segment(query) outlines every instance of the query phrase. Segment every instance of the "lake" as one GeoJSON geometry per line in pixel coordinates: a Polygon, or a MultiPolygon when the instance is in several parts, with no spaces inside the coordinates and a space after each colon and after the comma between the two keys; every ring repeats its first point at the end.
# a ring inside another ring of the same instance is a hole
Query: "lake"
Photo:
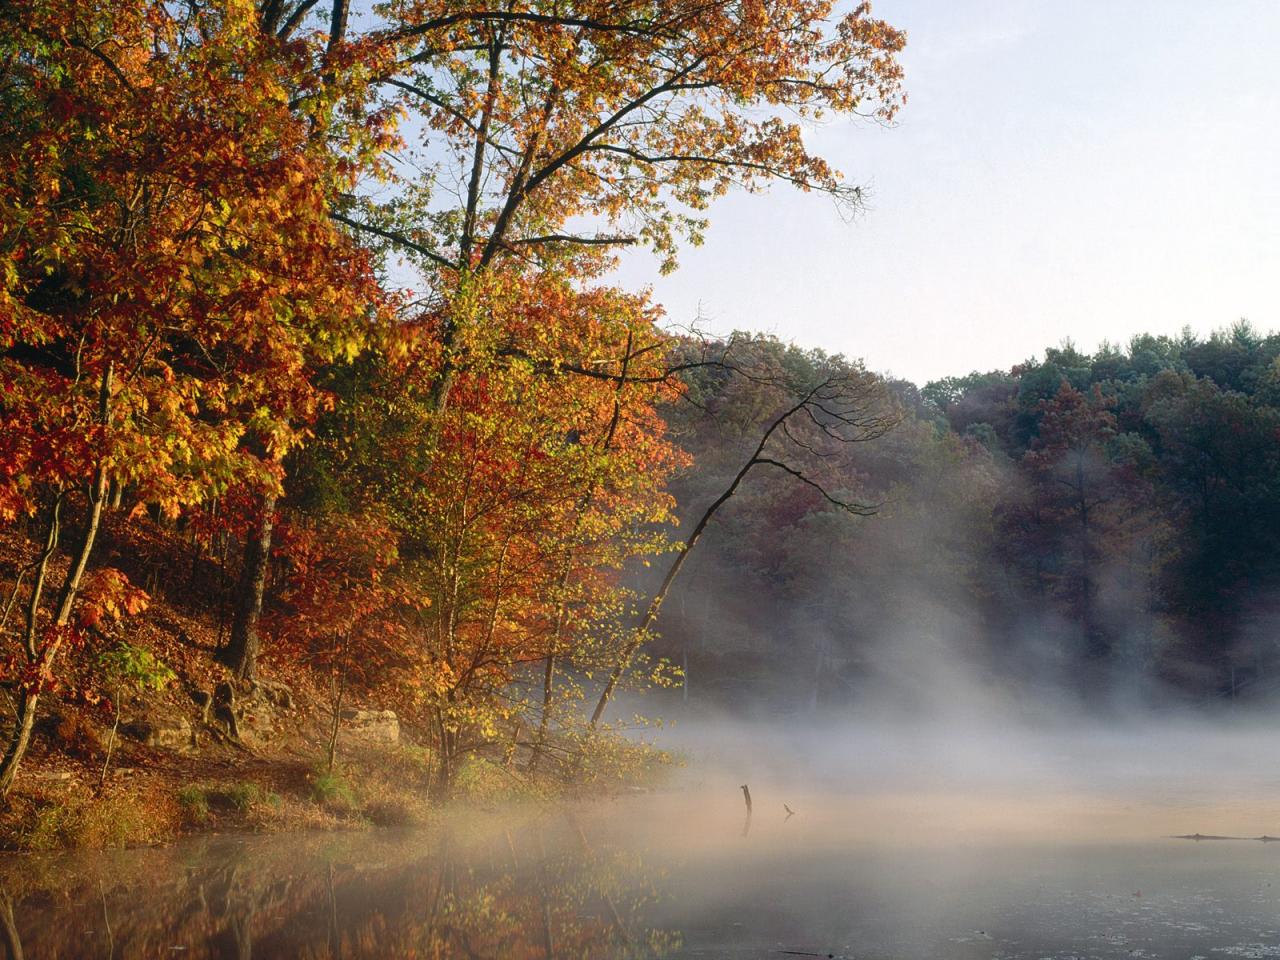
{"type": "Polygon", "coordinates": [[[88,855],[9,857],[3,868],[0,929],[11,957],[597,958],[626,957],[774,958],[792,957],[923,958],[1280,958],[1280,844],[1246,840],[1192,841],[1170,838],[1174,833],[1280,834],[1271,773],[1230,779],[1214,766],[1132,763],[1140,776],[1108,777],[1103,761],[1073,771],[1058,758],[1052,780],[980,770],[965,779],[939,761],[930,768],[898,751],[893,762],[919,775],[891,778],[885,763],[870,763],[862,776],[814,777],[816,786],[800,791],[775,763],[729,763],[755,775],[749,820],[738,781],[722,768],[693,766],[668,789],[605,801],[457,811],[431,829],[265,837],[210,836],[163,848],[88,855]]]}

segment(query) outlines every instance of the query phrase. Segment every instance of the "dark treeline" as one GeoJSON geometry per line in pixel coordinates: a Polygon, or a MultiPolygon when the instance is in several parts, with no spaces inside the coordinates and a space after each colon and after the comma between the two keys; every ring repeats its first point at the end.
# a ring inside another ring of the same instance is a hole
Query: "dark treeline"
{"type": "MultiPolygon", "coordinates": [[[[914,385],[892,380],[885,384],[901,410],[897,428],[875,443],[828,450],[826,466],[860,502],[878,504],[876,517],[854,517],[786,476],[761,473],[726,510],[669,603],[660,650],[688,667],[687,699],[740,709],[763,705],[799,710],[876,700],[918,706],[930,700],[985,702],[993,692],[1039,700],[1058,691],[1124,704],[1266,695],[1277,678],[1274,614],[1280,512],[1280,336],[1263,336],[1244,321],[1209,337],[1144,335],[1087,355],[1068,342],[1014,368],[914,385]]],[[[694,375],[688,400],[668,411],[673,430],[699,467],[679,479],[673,492],[688,513],[714,497],[777,406],[771,386],[717,369],[694,375]]],[[[833,358],[763,339],[737,344],[739,354],[770,357],[795,371],[829,365],[833,358]]]]}

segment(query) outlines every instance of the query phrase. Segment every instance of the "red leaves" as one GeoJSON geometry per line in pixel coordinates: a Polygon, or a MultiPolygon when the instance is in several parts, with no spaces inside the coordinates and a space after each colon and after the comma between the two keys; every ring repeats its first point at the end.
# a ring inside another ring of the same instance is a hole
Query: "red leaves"
{"type": "Polygon", "coordinates": [[[289,567],[280,595],[282,606],[269,620],[279,642],[274,653],[280,659],[341,672],[362,683],[386,682],[385,670],[409,656],[407,649],[412,640],[406,624],[426,602],[394,574],[398,556],[396,535],[378,517],[366,516],[330,517],[311,523],[282,523],[277,529],[277,544],[289,567]]]}
{"type": "Polygon", "coordinates": [[[104,568],[95,572],[82,589],[80,603],[77,609],[76,624],[81,631],[99,627],[105,621],[136,615],[145,610],[150,600],[146,592],[132,585],[124,573],[113,568],[104,568]]]}

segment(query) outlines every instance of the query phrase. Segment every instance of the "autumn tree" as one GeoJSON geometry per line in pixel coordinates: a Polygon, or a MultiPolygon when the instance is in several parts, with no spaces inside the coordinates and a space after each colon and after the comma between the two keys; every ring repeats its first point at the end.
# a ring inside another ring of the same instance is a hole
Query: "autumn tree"
{"type": "Polygon", "coordinates": [[[708,203],[734,186],[754,190],[775,179],[831,195],[846,206],[858,203],[859,191],[805,146],[801,124],[831,115],[860,113],[887,121],[901,101],[897,57],[904,35],[871,16],[865,3],[841,15],[830,0],[782,0],[760,3],[535,3],[462,9],[432,0],[399,0],[385,6],[386,26],[373,37],[399,50],[399,67],[382,78],[387,91],[417,119],[422,141],[416,157],[424,176],[403,180],[394,200],[343,213],[344,221],[421,266],[433,311],[439,316],[440,361],[431,386],[436,407],[447,404],[456,368],[468,362],[477,325],[465,308],[473,278],[503,263],[509,271],[554,267],[588,278],[611,266],[616,249],[639,242],[651,245],[670,268],[679,238],[700,239],[708,203]]]}
{"type": "MultiPolygon", "coordinates": [[[[452,423],[456,397],[468,398],[460,423],[491,422],[504,403],[489,391],[499,383],[525,383],[526,397],[516,417],[536,417],[527,398],[542,389],[525,380],[531,372],[570,397],[666,379],[625,369],[629,346],[643,343],[644,364],[661,355],[663,338],[650,328],[582,352],[564,321],[548,310],[536,325],[515,323],[522,314],[501,307],[510,290],[547,289],[543,277],[554,277],[576,296],[592,297],[587,285],[612,266],[618,248],[649,244],[670,269],[680,239],[700,240],[709,203],[732,188],[758,189],[776,179],[831,196],[846,209],[857,206],[861,194],[804,144],[803,125],[830,115],[861,113],[880,120],[891,120],[901,100],[897,57],[905,38],[861,6],[839,13],[833,3],[695,4],[524,5],[460,10],[449,4],[401,2],[384,7],[384,25],[367,36],[398,50],[398,66],[381,77],[388,96],[408,113],[421,137],[413,163],[424,175],[402,178],[390,200],[355,199],[335,215],[389,257],[404,257],[421,270],[422,333],[415,372],[433,469],[447,476],[464,466],[452,460],[467,442],[452,423]],[[487,389],[458,393],[464,381],[487,389]],[[574,388],[566,375],[587,381],[574,388]]],[[[571,479],[561,487],[571,492],[555,524],[538,516],[545,541],[568,543],[601,502],[589,481],[571,479]]],[[[552,634],[562,633],[572,610],[566,592],[589,582],[590,550],[568,549],[561,557],[552,634]]],[[[510,570],[508,529],[467,577],[502,592],[500,571],[510,570]]],[[[600,431],[560,427],[580,440],[576,447],[609,449],[600,431]]],[[[556,654],[554,642],[546,653],[542,717],[548,715],[556,654]]],[[[432,616],[452,632],[452,601],[443,596],[432,616]]],[[[475,548],[486,540],[468,535],[464,541],[475,548]]]]}
{"type": "MultiPolygon", "coordinates": [[[[349,0],[331,0],[321,8],[328,18],[317,23],[317,0],[258,0],[256,45],[281,68],[290,95],[288,102],[292,116],[307,132],[305,143],[314,158],[322,162],[313,184],[320,186],[329,217],[342,217],[335,211],[356,183],[379,179],[384,172],[381,154],[397,142],[393,134],[396,109],[372,105],[372,79],[385,69],[392,51],[384,45],[354,42],[348,36],[349,0]]],[[[249,525],[243,538],[244,548],[228,644],[218,655],[239,678],[254,681],[260,644],[259,629],[272,550],[273,528],[277,518],[277,492],[271,485],[257,485],[249,525]]],[[[263,437],[249,433],[246,445],[278,474],[283,469],[277,452],[269,451],[263,437]]],[[[304,417],[296,426],[306,426],[304,417]]]]}
{"type": "Polygon", "coordinates": [[[413,589],[396,579],[397,536],[379,517],[359,514],[337,514],[315,518],[313,522],[288,524],[279,539],[289,569],[280,593],[280,606],[273,611],[275,633],[282,647],[276,655],[288,666],[304,666],[327,676],[331,711],[326,751],[326,767],[332,772],[336,762],[341,716],[351,690],[366,690],[386,683],[388,674],[408,668],[406,632],[416,610],[413,589]]]}
{"type": "Polygon", "coordinates": [[[432,326],[403,326],[353,365],[332,368],[326,381],[337,403],[317,424],[315,440],[295,455],[286,513],[375,513],[385,517],[400,542],[394,573],[421,605],[406,629],[404,651],[417,671],[382,686],[380,696],[431,730],[443,779],[448,781],[457,758],[511,731],[535,707],[517,692],[532,664],[542,661],[577,668],[606,660],[607,621],[621,605],[619,570],[628,558],[660,549],[672,502],[663,489],[666,479],[684,459],[671,447],[654,404],[672,391],[667,372],[668,338],[655,329],[656,311],[642,298],[604,287],[582,288],[552,273],[512,278],[495,271],[488,275],[480,302],[492,318],[487,362],[459,369],[448,408],[437,410],[428,375],[439,355],[432,326]],[[515,339],[524,345],[518,357],[504,354],[515,339]]]}
{"type": "Polygon", "coordinates": [[[6,678],[18,697],[17,719],[0,766],[0,791],[8,791],[28,743],[40,693],[52,676],[91,557],[110,484],[127,489],[132,502],[171,514],[241,481],[277,490],[279,457],[297,441],[320,400],[305,374],[311,359],[354,354],[378,297],[364,258],[329,221],[325,185],[341,172],[311,134],[329,106],[319,97],[311,123],[289,105],[298,88],[285,63],[265,51],[250,7],[180,11],[146,0],[94,9],[53,1],[6,8],[0,21],[3,62],[0,154],[11,173],[0,188],[0,420],[0,510],[7,519],[38,513],[44,529],[42,550],[25,571],[28,619],[21,640],[21,666],[6,678]],[[69,517],[75,519],[70,564],[46,614],[41,600],[69,517]]]}

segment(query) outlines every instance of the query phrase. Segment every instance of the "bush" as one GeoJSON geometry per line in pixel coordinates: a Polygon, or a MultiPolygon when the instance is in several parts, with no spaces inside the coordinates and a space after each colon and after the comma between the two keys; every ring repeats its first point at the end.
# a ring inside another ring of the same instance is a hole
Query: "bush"
{"type": "Polygon", "coordinates": [[[98,731],[95,726],[81,711],[69,709],[60,709],[51,715],[45,723],[44,727],[54,749],[70,756],[82,759],[96,759],[102,755],[103,745],[98,731]]]}
{"type": "Polygon", "coordinates": [[[281,806],[282,801],[279,795],[254,783],[245,781],[226,784],[215,784],[189,785],[178,791],[175,798],[191,824],[203,824],[216,812],[232,812],[245,815],[275,811],[281,806]]]}
{"type": "Polygon", "coordinates": [[[364,816],[372,825],[380,827],[403,827],[419,825],[425,820],[421,810],[404,798],[387,797],[371,800],[365,804],[362,812],[364,816]]]}
{"type": "Polygon", "coordinates": [[[452,785],[455,794],[467,798],[492,802],[510,800],[535,799],[539,793],[532,785],[502,765],[486,758],[473,754],[462,760],[454,773],[452,785]]]}
{"type": "Polygon", "coordinates": [[[278,808],[282,803],[279,795],[254,783],[245,781],[220,787],[212,792],[213,798],[225,802],[241,813],[247,814],[260,807],[278,808]]]}
{"type": "Polygon", "coordinates": [[[317,770],[310,779],[311,794],[316,801],[326,808],[342,812],[349,812],[356,808],[356,799],[354,791],[344,775],[338,768],[331,770],[317,770]]]}
{"type": "Polygon", "coordinates": [[[77,793],[54,797],[34,797],[24,811],[12,845],[31,851],[119,848],[149,844],[171,839],[177,832],[177,815],[171,800],[135,791],[120,791],[95,796],[77,793]]]}
{"type": "Polygon", "coordinates": [[[622,787],[653,787],[665,782],[673,767],[684,765],[682,758],[642,740],[626,736],[617,731],[604,730],[579,734],[573,740],[572,753],[579,758],[569,773],[569,780],[576,789],[596,790],[605,792],[622,787]]]}
{"type": "Polygon", "coordinates": [[[206,822],[209,818],[210,808],[208,792],[205,788],[193,785],[182,788],[177,795],[177,799],[191,821],[198,824],[206,822]]]}

